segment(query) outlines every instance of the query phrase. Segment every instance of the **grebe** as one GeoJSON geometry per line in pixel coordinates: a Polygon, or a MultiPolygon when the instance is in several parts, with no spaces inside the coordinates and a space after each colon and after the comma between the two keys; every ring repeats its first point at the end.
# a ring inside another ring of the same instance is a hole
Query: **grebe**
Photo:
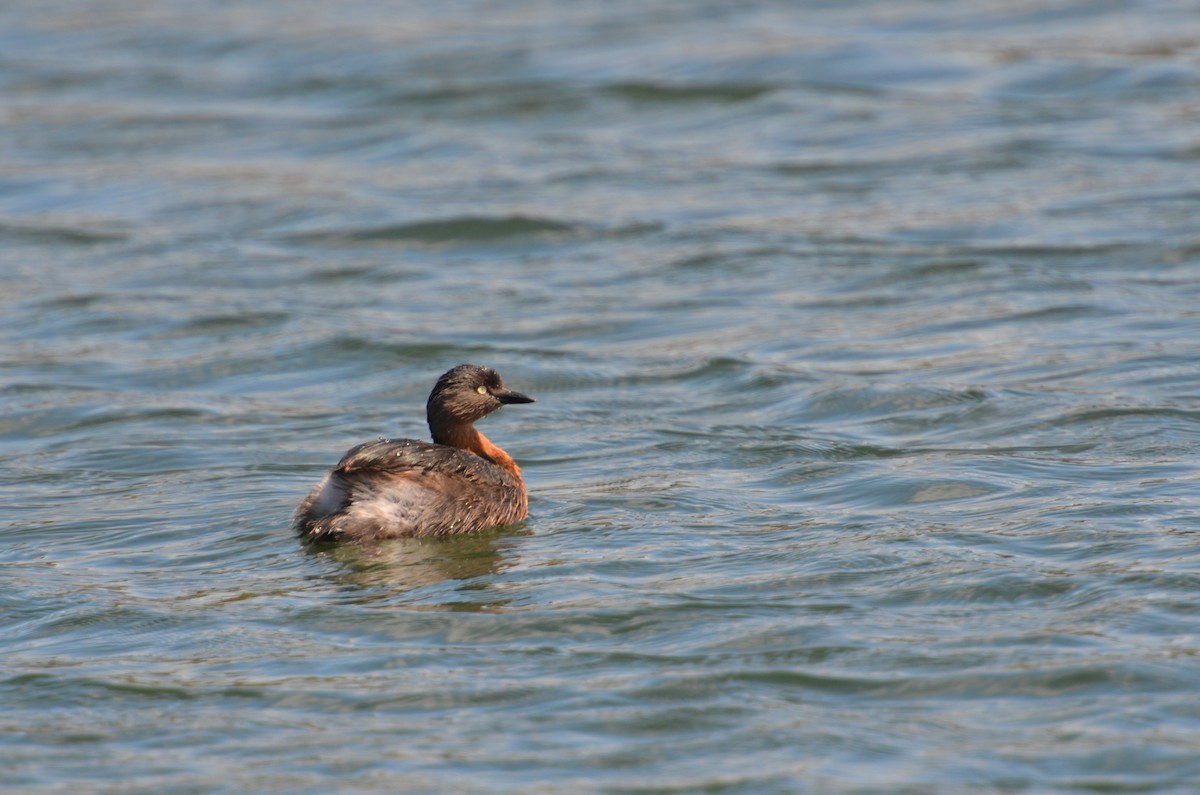
{"type": "Polygon", "coordinates": [[[353,446],[295,510],[294,526],[309,542],[438,536],[472,532],[517,522],[527,516],[528,497],[519,467],[511,457],[476,430],[473,423],[507,404],[534,403],[533,398],[508,389],[494,369],[465,364],[450,369],[439,378],[427,401],[427,417],[433,444],[411,439],[382,439],[353,446]]]}

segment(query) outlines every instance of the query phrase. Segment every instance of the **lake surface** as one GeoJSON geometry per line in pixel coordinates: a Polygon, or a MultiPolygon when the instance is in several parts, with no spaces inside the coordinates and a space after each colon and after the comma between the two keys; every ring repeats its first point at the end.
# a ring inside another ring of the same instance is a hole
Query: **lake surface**
{"type": "Polygon", "coordinates": [[[1195,793],[1200,761],[1200,2],[1172,2],[510,2],[500,3],[54,1],[0,7],[0,673],[0,788],[22,794],[334,793],[1195,793]],[[490,365],[538,403],[506,408],[481,427],[524,466],[532,513],[522,525],[468,538],[307,549],[288,528],[293,506],[348,446],[382,435],[425,438],[424,400],[436,376],[461,361],[490,365]]]}

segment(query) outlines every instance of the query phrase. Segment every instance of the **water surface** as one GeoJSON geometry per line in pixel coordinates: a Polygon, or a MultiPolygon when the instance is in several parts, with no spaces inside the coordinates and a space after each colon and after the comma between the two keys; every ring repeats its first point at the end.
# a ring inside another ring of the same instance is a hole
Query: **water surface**
{"type": "Polygon", "coordinates": [[[11,4],[0,11],[0,392],[0,784],[19,793],[1004,793],[1191,793],[1198,779],[1200,610],[1200,374],[1200,135],[1200,5],[1194,2],[566,3],[98,2],[11,4]],[[423,401],[437,374],[463,360],[492,366],[538,403],[504,409],[483,427],[524,466],[532,514],[521,526],[465,538],[308,550],[288,530],[293,505],[348,446],[380,435],[424,437],[423,401]]]}

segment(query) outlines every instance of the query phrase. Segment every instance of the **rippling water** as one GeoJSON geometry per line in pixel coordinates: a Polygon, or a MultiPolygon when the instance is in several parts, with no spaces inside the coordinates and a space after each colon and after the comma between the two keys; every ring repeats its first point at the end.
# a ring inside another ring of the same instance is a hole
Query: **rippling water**
{"type": "Polygon", "coordinates": [[[1200,4],[1193,2],[645,2],[241,3],[60,0],[0,7],[0,577],[0,782],[9,793],[100,793],[1192,793],[1200,776],[1200,468],[1200,4]],[[489,418],[484,430],[523,464],[533,498],[521,526],[468,538],[307,550],[287,528],[293,505],[347,446],[382,434],[424,437],[423,400],[436,375],[461,360],[490,365],[540,401],[489,418]]]}

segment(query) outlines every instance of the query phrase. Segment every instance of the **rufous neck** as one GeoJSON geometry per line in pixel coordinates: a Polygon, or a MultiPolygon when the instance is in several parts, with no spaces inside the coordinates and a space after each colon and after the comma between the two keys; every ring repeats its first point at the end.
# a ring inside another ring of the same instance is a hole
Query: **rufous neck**
{"type": "Polygon", "coordinates": [[[469,451],[484,458],[514,474],[517,478],[521,479],[521,471],[513,458],[500,448],[492,443],[470,423],[460,423],[447,426],[435,426],[431,423],[431,431],[434,443],[446,445],[469,451]]]}

